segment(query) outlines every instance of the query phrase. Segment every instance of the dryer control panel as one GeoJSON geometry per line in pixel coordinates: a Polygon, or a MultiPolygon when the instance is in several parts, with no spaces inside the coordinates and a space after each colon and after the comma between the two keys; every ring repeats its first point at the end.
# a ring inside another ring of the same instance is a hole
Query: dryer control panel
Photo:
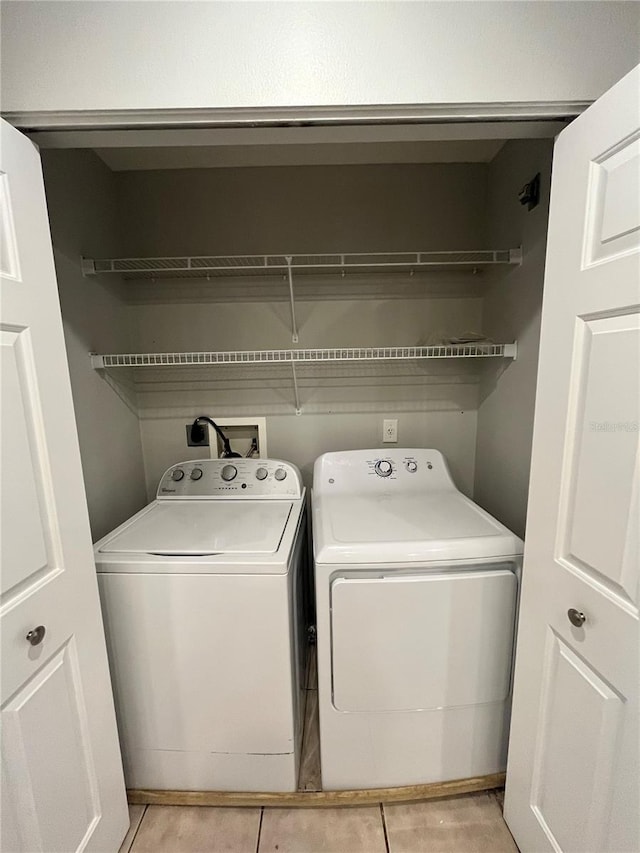
{"type": "Polygon", "coordinates": [[[163,474],[157,490],[157,499],[227,499],[231,498],[250,499],[296,499],[303,495],[303,487],[300,473],[296,466],[280,460],[240,458],[191,460],[175,464],[163,474]]]}
{"type": "Polygon", "coordinates": [[[386,492],[419,492],[456,488],[443,455],[435,449],[393,449],[386,448],[379,450],[361,450],[326,453],[317,459],[314,468],[314,493],[319,494],[334,494],[338,492],[355,493],[370,493],[382,490],[386,492]]]}

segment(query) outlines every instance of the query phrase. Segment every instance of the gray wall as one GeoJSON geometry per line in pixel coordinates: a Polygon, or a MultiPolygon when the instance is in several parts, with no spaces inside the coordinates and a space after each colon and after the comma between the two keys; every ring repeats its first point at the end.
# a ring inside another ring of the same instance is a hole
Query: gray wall
{"type": "Polygon", "coordinates": [[[203,455],[203,451],[187,448],[183,426],[197,414],[266,416],[270,455],[298,463],[310,485],[313,460],[328,449],[380,447],[383,417],[399,418],[399,446],[437,447],[447,454],[459,487],[476,499],[520,534],[524,526],[532,425],[551,149],[550,141],[508,142],[491,165],[382,166],[199,170],[113,174],[91,152],[45,152],[45,171],[74,396],[94,537],[102,535],[153,497],[161,472],[174,462],[203,455]],[[414,345],[439,342],[443,336],[482,330],[501,342],[519,339],[519,360],[484,363],[463,360],[393,365],[368,364],[300,369],[299,378],[303,415],[295,416],[290,368],[147,370],[135,385],[125,373],[115,373],[108,381],[91,369],[87,352],[162,351],[286,348],[292,345],[285,282],[176,280],[138,284],[105,277],[81,278],[79,256],[170,255],[185,252],[250,252],[432,248],[512,247],[524,244],[525,264],[484,279],[489,285],[483,299],[483,276],[449,275],[377,277],[297,282],[301,347],[414,345]],[[543,171],[544,203],[529,214],[517,203],[517,191],[538,169],[543,171]]]}
{"type": "Polygon", "coordinates": [[[124,254],[137,255],[223,254],[350,251],[354,252],[478,248],[485,216],[486,164],[385,165],[188,169],[116,173],[124,254]]]}
{"type": "Polygon", "coordinates": [[[475,499],[517,534],[524,535],[530,466],[547,230],[552,144],[546,140],[509,141],[489,165],[487,218],[488,242],[512,245],[523,244],[524,263],[504,273],[492,273],[484,299],[483,324],[485,333],[497,340],[518,340],[518,359],[503,372],[500,365],[485,368],[480,391],[476,453],[475,499]],[[518,203],[518,192],[539,171],[542,177],[542,199],[540,205],[530,212],[518,203]]]}
{"type": "Polygon", "coordinates": [[[638,62],[638,10],[635,2],[564,2],[476,2],[193,2],[6,2],[2,2],[2,101],[4,110],[89,110],[226,107],[550,101],[595,99],[638,62]]]}
{"type": "MultiPolygon", "coordinates": [[[[487,164],[440,164],[434,165],[337,166],[120,172],[117,176],[123,251],[131,255],[361,251],[475,248],[483,245],[487,164]]],[[[199,455],[186,447],[184,424],[202,411],[214,416],[266,416],[270,456],[285,458],[299,465],[309,486],[314,458],[331,449],[381,446],[383,417],[399,418],[399,446],[438,447],[448,454],[456,482],[470,495],[473,488],[478,366],[461,360],[456,363],[330,366],[298,369],[303,415],[295,417],[290,369],[146,372],[138,388],[148,495],[153,495],[160,475],[169,464],[199,455]]],[[[481,329],[481,278],[441,275],[419,282],[406,275],[395,277],[334,278],[327,293],[327,282],[296,279],[299,347],[398,346],[440,342],[443,336],[481,329]]],[[[136,348],[141,351],[191,351],[287,348],[292,346],[286,284],[282,281],[219,283],[185,280],[128,286],[136,348]],[[265,301],[255,299],[255,286],[264,287],[265,301]]]]}
{"type": "Polygon", "coordinates": [[[125,351],[131,348],[129,321],[119,281],[82,278],[80,256],[108,255],[117,248],[117,214],[113,175],[91,151],[48,151],[43,153],[44,172],[66,344],[92,534],[95,541],[140,508],[146,501],[139,423],[134,401],[127,398],[126,388],[115,391],[91,368],[88,354],[92,351],[125,351]]]}
{"type": "MultiPolygon", "coordinates": [[[[313,463],[320,454],[335,450],[381,448],[382,418],[386,416],[399,417],[399,444],[386,446],[390,450],[394,447],[434,447],[444,453],[449,460],[452,473],[458,487],[468,495],[472,495],[476,436],[476,410],[461,411],[398,412],[380,407],[374,412],[332,413],[295,416],[295,414],[267,416],[266,421],[270,458],[289,460],[300,468],[306,485],[312,486],[313,463]]],[[[160,476],[172,464],[184,460],[209,457],[206,450],[185,447],[185,424],[190,419],[184,416],[143,418],[141,422],[149,498],[154,496],[160,476]]],[[[204,404],[204,409],[215,416],[216,406],[204,404]]]]}

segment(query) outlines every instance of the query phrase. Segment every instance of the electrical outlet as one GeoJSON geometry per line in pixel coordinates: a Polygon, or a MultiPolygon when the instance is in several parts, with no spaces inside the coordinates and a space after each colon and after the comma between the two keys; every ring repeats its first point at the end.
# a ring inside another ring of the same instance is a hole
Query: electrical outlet
{"type": "Polygon", "coordinates": [[[383,419],[383,442],[388,443],[397,443],[398,439],[398,419],[383,419]]]}
{"type": "Polygon", "coordinates": [[[197,435],[195,439],[192,436],[192,424],[186,424],[186,430],[187,446],[192,447],[209,447],[209,433],[207,425],[202,423],[199,423],[196,428],[197,435]]]}

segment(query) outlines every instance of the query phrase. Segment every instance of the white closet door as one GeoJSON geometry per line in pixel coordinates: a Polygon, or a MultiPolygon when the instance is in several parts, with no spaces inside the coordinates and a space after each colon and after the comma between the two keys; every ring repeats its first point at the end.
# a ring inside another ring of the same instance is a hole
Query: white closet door
{"type": "Polygon", "coordinates": [[[523,853],[532,851],[631,852],[640,850],[638,762],[639,610],[639,566],[640,274],[640,68],[634,70],[560,134],[555,151],[530,493],[504,817],[523,853]]]}
{"type": "Polygon", "coordinates": [[[128,825],[128,815],[73,410],[39,154],[30,141],[2,121],[0,176],[0,293],[2,311],[0,333],[2,376],[1,444],[2,475],[1,482],[2,567],[0,623],[2,647],[2,850],[8,853],[117,850],[128,825]]]}

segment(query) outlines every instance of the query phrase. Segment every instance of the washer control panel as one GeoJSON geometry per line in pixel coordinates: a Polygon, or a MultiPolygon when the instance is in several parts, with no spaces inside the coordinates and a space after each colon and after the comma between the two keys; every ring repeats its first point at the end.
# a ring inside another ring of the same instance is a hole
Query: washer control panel
{"type": "Polygon", "coordinates": [[[302,497],[303,487],[300,473],[295,465],[279,460],[231,458],[193,460],[175,464],[164,473],[159,484],[157,494],[157,499],[207,499],[222,498],[269,499],[293,499],[302,497]]]}
{"type": "Polygon", "coordinates": [[[317,459],[314,468],[314,493],[363,492],[382,490],[385,494],[400,491],[420,491],[455,487],[444,456],[435,449],[384,449],[377,450],[361,450],[327,453],[317,459]]]}

